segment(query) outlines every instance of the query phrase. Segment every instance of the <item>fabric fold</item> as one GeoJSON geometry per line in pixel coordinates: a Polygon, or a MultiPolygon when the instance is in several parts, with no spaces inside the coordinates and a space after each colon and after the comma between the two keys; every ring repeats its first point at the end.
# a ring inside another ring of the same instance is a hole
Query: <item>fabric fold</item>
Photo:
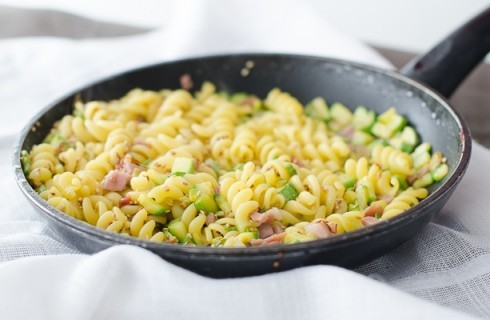
{"type": "Polygon", "coordinates": [[[164,317],[171,319],[223,319],[231,317],[235,319],[356,319],[360,318],[367,319],[473,319],[470,316],[426,302],[389,286],[347,270],[331,266],[312,266],[264,276],[219,280],[206,278],[172,265],[142,248],[122,245],[110,248],[92,256],[80,255],[64,255],[44,257],[31,257],[0,264],[0,307],[4,314],[15,314],[17,319],[31,318],[35,314],[40,319],[155,319],[164,317]],[[10,292],[19,290],[22,286],[22,294],[13,296],[10,292]]]}

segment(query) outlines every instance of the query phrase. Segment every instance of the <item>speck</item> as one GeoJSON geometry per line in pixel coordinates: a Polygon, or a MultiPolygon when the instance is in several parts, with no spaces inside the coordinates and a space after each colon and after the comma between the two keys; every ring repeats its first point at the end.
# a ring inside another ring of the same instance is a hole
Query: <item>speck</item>
{"type": "Polygon", "coordinates": [[[273,268],[278,268],[280,266],[280,262],[278,261],[274,261],[273,266],[273,268]]]}
{"type": "Polygon", "coordinates": [[[249,75],[250,71],[250,70],[246,68],[242,68],[244,69],[241,69],[240,73],[242,77],[245,77],[249,75]]]}
{"type": "Polygon", "coordinates": [[[415,94],[411,91],[407,91],[406,94],[407,97],[413,97],[414,95],[415,94]]]}
{"type": "Polygon", "coordinates": [[[255,64],[254,65],[254,61],[250,60],[248,60],[247,62],[246,60],[245,67],[249,69],[253,68],[255,64]]]}

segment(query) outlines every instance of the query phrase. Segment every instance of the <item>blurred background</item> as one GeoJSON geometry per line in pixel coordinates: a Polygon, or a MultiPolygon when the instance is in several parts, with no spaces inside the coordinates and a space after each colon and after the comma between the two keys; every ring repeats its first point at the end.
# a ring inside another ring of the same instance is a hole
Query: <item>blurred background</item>
{"type": "MultiPolygon", "coordinates": [[[[335,26],[340,30],[373,45],[412,52],[421,52],[427,49],[451,30],[475,14],[488,6],[489,2],[485,0],[457,0],[453,1],[441,0],[404,0],[400,1],[382,0],[302,0],[320,12],[335,26]]],[[[165,25],[172,14],[172,7],[176,1],[162,0],[90,0],[78,1],[56,0],[0,0],[0,5],[24,8],[33,8],[63,10],[82,16],[93,18],[115,23],[131,25],[144,28],[153,28],[165,25]]],[[[243,8],[246,10],[246,1],[243,8]]],[[[219,6],[219,0],[215,3],[219,6]]]]}
{"type": "MultiPolygon", "coordinates": [[[[381,0],[362,1],[358,0],[304,0],[300,3],[306,3],[323,16],[334,28],[375,48],[396,67],[400,67],[419,53],[425,52],[455,28],[474,15],[486,8],[490,3],[485,0],[457,0],[453,1],[441,0],[405,0],[401,1],[381,0]]],[[[16,36],[39,36],[44,35],[65,36],[74,38],[95,37],[108,37],[140,33],[165,26],[171,20],[174,8],[178,1],[162,0],[90,0],[78,1],[56,0],[0,0],[0,39],[16,36]],[[37,29],[26,34],[24,25],[31,23],[39,25],[37,29]],[[41,10],[48,12],[41,20],[33,12],[41,10]],[[64,12],[65,19],[59,19],[59,12],[64,12]],[[67,24],[66,13],[73,15],[67,24]],[[78,31],[83,24],[83,34],[78,31]]],[[[486,125],[486,118],[481,113],[489,109],[488,116],[490,118],[490,107],[484,108],[490,101],[490,93],[488,89],[490,81],[490,59],[487,55],[486,63],[478,67],[451,98],[451,102],[463,115],[470,124],[474,139],[490,147],[490,126],[486,125]]],[[[243,10],[253,10],[243,1],[243,10]]],[[[210,1],[219,6],[220,0],[210,1]]]]}

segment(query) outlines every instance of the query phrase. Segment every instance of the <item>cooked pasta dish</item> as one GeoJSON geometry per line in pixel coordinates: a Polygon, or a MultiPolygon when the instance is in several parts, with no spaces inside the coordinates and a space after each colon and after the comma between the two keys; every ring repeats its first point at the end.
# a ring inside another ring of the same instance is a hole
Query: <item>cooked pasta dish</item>
{"type": "Polygon", "coordinates": [[[326,238],[373,225],[396,216],[412,207],[428,196],[427,186],[442,179],[448,172],[446,160],[441,153],[432,149],[393,107],[379,114],[361,105],[352,110],[339,102],[328,104],[321,96],[303,105],[291,94],[275,88],[263,99],[247,93],[220,93],[212,83],[207,82],[195,93],[184,89],[155,91],[134,89],[119,99],[110,101],[76,101],[73,112],[59,120],[42,143],[22,152],[23,169],[30,183],[45,201],[66,214],[108,231],[152,241],[216,247],[239,247],[294,243],[326,238]]]}

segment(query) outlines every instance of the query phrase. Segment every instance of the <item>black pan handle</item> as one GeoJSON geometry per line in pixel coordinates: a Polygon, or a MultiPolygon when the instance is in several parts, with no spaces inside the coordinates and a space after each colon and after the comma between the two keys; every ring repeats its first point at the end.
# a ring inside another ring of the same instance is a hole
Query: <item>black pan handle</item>
{"type": "Polygon", "coordinates": [[[489,7],[456,30],[427,53],[416,58],[411,61],[400,70],[402,74],[406,75],[413,79],[420,81],[449,98],[459,85],[466,77],[484,58],[490,50],[490,7],[489,7]]]}

